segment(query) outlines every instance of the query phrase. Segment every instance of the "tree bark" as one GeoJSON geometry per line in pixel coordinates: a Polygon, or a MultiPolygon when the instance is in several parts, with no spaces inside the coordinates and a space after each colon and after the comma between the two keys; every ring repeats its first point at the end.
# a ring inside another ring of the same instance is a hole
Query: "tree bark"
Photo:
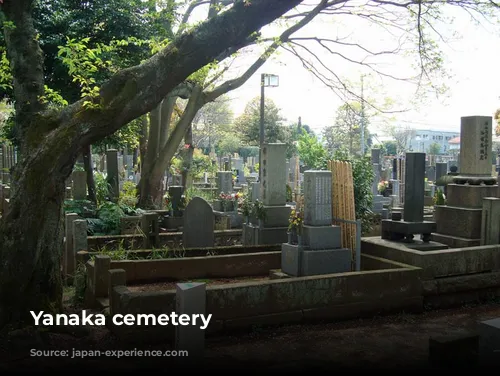
{"type": "Polygon", "coordinates": [[[189,145],[189,149],[187,151],[186,155],[185,168],[182,173],[182,184],[185,191],[191,184],[192,174],[191,176],[190,171],[192,164],[193,156],[194,152],[193,139],[192,125],[190,125],[187,130],[184,139],[186,145],[189,145]]]}
{"type": "Polygon", "coordinates": [[[62,309],[62,283],[60,269],[60,260],[62,245],[62,207],[65,190],[65,182],[71,173],[79,150],[112,133],[138,117],[154,109],[163,98],[191,74],[215,59],[223,57],[249,44],[253,39],[253,33],[299,4],[302,0],[253,0],[249,3],[238,2],[229,10],[175,39],[164,49],[140,65],[120,71],[102,86],[98,97],[82,99],[58,112],[46,112],[40,100],[44,90],[43,71],[43,58],[33,24],[32,13],[33,0],[4,0],[1,6],[6,20],[15,27],[3,27],[14,84],[16,119],[22,158],[14,168],[10,208],[0,225],[0,328],[13,323],[33,323],[30,311],[56,313],[62,309]]]}
{"type": "Polygon", "coordinates": [[[138,163],[138,171],[142,173],[144,161],[146,157],[147,144],[148,136],[148,121],[146,117],[147,116],[142,116],[141,119],[141,133],[139,139],[139,155],[140,163],[138,163]]]}

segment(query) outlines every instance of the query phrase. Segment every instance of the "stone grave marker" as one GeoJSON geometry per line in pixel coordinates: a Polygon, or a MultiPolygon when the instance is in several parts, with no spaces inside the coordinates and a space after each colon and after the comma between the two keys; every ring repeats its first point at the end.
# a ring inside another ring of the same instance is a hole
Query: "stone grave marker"
{"type": "Polygon", "coordinates": [[[341,226],[332,226],[332,173],[328,171],[309,171],[304,172],[304,207],[303,244],[294,245],[287,243],[282,243],[282,257],[281,265],[283,273],[295,276],[305,276],[346,272],[351,271],[351,250],[341,247],[341,226]]]}
{"type": "Polygon", "coordinates": [[[106,179],[109,186],[109,191],[110,199],[114,202],[118,201],[119,195],[119,179],[118,156],[118,151],[114,149],[110,149],[106,151],[106,167],[107,175],[106,179]]]}
{"type": "Polygon", "coordinates": [[[198,197],[194,197],[188,204],[184,212],[183,219],[183,248],[196,248],[213,247],[215,243],[214,229],[215,225],[215,216],[212,208],[209,203],[202,198],[198,197]]]}
{"type": "MultiPolygon", "coordinates": [[[[191,318],[195,315],[206,315],[206,283],[178,283],[176,286],[176,313],[179,315],[187,315],[191,318]]],[[[188,351],[189,356],[187,360],[199,360],[203,357],[205,345],[205,331],[199,327],[204,323],[199,318],[194,325],[177,325],[175,338],[177,351],[181,350],[188,351]]]]}
{"type": "Polygon", "coordinates": [[[86,200],[87,196],[87,175],[86,171],[72,171],[72,192],[74,200],[86,200]]]}
{"type": "Polygon", "coordinates": [[[232,182],[232,172],[230,171],[221,171],[217,172],[217,194],[223,193],[228,194],[232,193],[233,189],[232,182]]]}
{"type": "Polygon", "coordinates": [[[75,271],[76,253],[74,253],[75,250],[73,246],[73,233],[74,227],[73,222],[79,218],[78,214],[74,213],[67,213],[65,217],[65,251],[63,257],[63,275],[66,277],[72,276],[75,271]]]}

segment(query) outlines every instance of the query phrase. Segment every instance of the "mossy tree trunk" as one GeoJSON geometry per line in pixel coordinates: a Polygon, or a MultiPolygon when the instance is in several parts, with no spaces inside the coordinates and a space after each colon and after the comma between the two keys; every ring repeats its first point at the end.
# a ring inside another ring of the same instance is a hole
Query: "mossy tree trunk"
{"type": "Polygon", "coordinates": [[[250,43],[253,33],[299,4],[301,0],[253,0],[249,3],[238,2],[229,10],[175,39],[164,49],[140,65],[120,71],[101,86],[99,96],[80,100],[59,111],[47,111],[40,99],[44,95],[43,60],[32,18],[33,0],[4,0],[1,7],[6,19],[14,27],[4,27],[5,42],[13,76],[18,141],[22,157],[14,168],[10,210],[0,223],[0,328],[8,324],[21,323],[34,324],[30,311],[59,312],[62,307],[62,285],[60,266],[63,234],[62,207],[65,190],[65,182],[71,173],[78,154],[87,146],[113,133],[131,121],[155,108],[163,98],[191,74],[215,59],[226,56],[250,43]],[[93,102],[94,106],[84,106],[87,101],[93,102]]]}

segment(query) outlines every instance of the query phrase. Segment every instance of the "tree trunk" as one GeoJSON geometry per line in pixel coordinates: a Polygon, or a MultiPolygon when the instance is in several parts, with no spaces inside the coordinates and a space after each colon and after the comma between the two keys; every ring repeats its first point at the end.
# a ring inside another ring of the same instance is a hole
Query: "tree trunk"
{"type": "MultiPolygon", "coordinates": [[[[3,0],[0,6],[7,22],[13,23],[12,27],[3,27],[11,70],[13,75],[17,133],[23,158],[15,165],[9,211],[0,223],[0,328],[15,322],[34,323],[30,311],[52,313],[60,312],[62,308],[62,283],[60,265],[62,242],[62,208],[65,192],[65,182],[71,173],[77,154],[82,148],[111,134],[131,121],[155,108],[164,97],[194,72],[215,59],[219,61],[256,39],[253,33],[299,4],[302,0],[254,0],[249,4],[239,2],[222,14],[175,39],[164,49],[140,65],[120,71],[102,85],[98,96],[85,98],[57,112],[43,113],[45,107],[40,100],[44,94],[43,60],[32,18],[34,0],[3,0]]],[[[159,156],[168,165],[169,152],[159,156]]],[[[153,169],[155,174],[165,170],[153,169]]],[[[181,141],[185,127],[176,145],[181,141]]]]}
{"type": "Polygon", "coordinates": [[[96,190],[93,172],[93,167],[91,150],[91,146],[89,145],[83,150],[83,156],[84,168],[86,172],[87,181],[88,195],[88,199],[93,202],[97,205],[96,190]]]}
{"type": "Polygon", "coordinates": [[[139,139],[139,155],[140,163],[138,163],[138,171],[142,173],[147,148],[148,132],[148,120],[146,116],[142,116],[141,119],[141,133],[139,139]]]}
{"type": "Polygon", "coordinates": [[[180,120],[172,131],[164,147],[160,149],[157,157],[152,163],[147,165],[142,172],[138,190],[139,194],[138,207],[143,209],[151,207],[155,203],[161,202],[161,195],[162,191],[161,186],[162,180],[165,172],[180,143],[184,137],[187,130],[199,109],[203,105],[201,87],[196,86],[192,91],[189,101],[180,120]]]}
{"type": "Polygon", "coordinates": [[[29,311],[53,313],[59,312],[62,308],[62,282],[60,264],[63,234],[62,208],[65,189],[65,181],[69,177],[76,158],[76,152],[72,155],[67,152],[64,159],[53,150],[41,147],[28,150],[24,158],[15,165],[9,211],[0,224],[0,266],[0,303],[0,328],[7,323],[30,323],[34,321],[29,311]],[[53,158],[56,154],[59,158],[53,158]]]}
{"type": "Polygon", "coordinates": [[[192,125],[190,125],[187,130],[184,140],[186,145],[189,145],[189,148],[186,154],[185,168],[182,173],[182,183],[184,190],[191,186],[191,182],[192,176],[190,173],[193,157],[194,149],[193,142],[193,138],[192,125]],[[190,180],[188,183],[188,178],[190,180]]]}

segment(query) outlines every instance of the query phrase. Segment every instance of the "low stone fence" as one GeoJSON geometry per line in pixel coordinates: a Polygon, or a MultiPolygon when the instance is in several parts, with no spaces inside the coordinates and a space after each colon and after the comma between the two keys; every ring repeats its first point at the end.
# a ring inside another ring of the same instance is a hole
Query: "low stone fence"
{"type": "MultiPolygon", "coordinates": [[[[211,334],[238,329],[247,329],[255,326],[298,323],[305,321],[346,319],[389,312],[419,312],[423,309],[422,288],[420,277],[421,269],[369,256],[362,255],[362,266],[370,270],[346,273],[255,282],[248,282],[219,285],[206,285],[206,313],[213,315],[207,333],[211,334]],[[383,266],[383,270],[372,270],[383,266]]],[[[176,291],[132,292],[125,286],[130,277],[124,269],[114,269],[122,265],[100,256],[92,263],[87,263],[89,275],[93,275],[86,288],[93,290],[97,300],[109,295],[109,306],[110,314],[169,314],[176,309],[176,291]],[[107,278],[104,278],[103,270],[107,270],[107,278]]],[[[123,338],[132,338],[136,341],[174,340],[174,331],[172,326],[160,327],[142,327],[111,326],[111,330],[123,338]]],[[[250,259],[246,258],[245,267],[240,272],[246,274],[253,267],[256,273],[280,263],[279,252],[259,255],[263,263],[258,266],[250,265],[250,259]]],[[[237,259],[243,260],[251,254],[218,258],[225,261],[226,268],[219,268],[228,272],[227,266],[231,263],[235,265],[237,259]]],[[[210,272],[215,271],[215,264],[208,266],[210,272]]],[[[236,275],[235,271],[224,275],[236,275]]],[[[202,263],[209,262],[207,257],[202,263]]]]}
{"type": "Polygon", "coordinates": [[[462,305],[467,302],[473,302],[481,300],[494,298],[500,296],[500,245],[493,245],[425,251],[421,251],[409,248],[404,244],[385,241],[379,237],[362,238],[362,253],[422,268],[423,292],[426,306],[434,308],[443,308],[462,305]]]}
{"type": "Polygon", "coordinates": [[[268,275],[271,269],[279,269],[281,262],[281,251],[266,252],[217,256],[197,257],[179,258],[152,260],[111,260],[110,256],[96,255],[94,260],[89,260],[86,264],[88,272],[87,277],[90,285],[94,285],[99,280],[106,280],[109,269],[122,269],[126,271],[126,283],[139,283],[169,281],[173,280],[177,281],[206,278],[230,278],[268,275]]]}

